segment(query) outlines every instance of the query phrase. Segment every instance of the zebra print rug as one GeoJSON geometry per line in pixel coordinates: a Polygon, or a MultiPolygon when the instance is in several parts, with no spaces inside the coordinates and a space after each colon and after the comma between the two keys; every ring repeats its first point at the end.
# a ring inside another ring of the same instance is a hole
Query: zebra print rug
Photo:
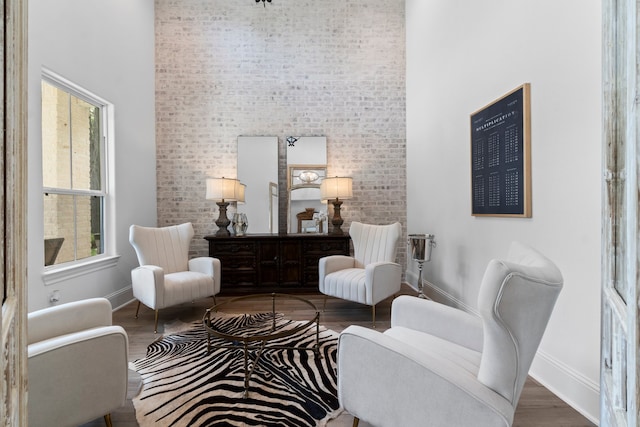
{"type": "MultiPolygon", "coordinates": [[[[242,347],[214,349],[207,355],[207,333],[199,321],[186,331],[165,336],[148,346],[146,357],[132,362],[130,368],[140,373],[143,383],[142,391],[133,399],[137,421],[141,427],[181,426],[323,426],[341,412],[337,398],[336,373],[337,333],[320,326],[320,359],[315,359],[313,351],[299,350],[265,350],[251,375],[248,399],[244,399],[244,360],[242,347]]],[[[270,313],[232,317],[231,322],[238,328],[254,328],[256,332],[271,328],[272,317],[270,313]]],[[[285,346],[312,347],[315,343],[315,325],[290,337],[280,339],[276,344],[285,346]]],[[[296,323],[279,315],[277,321],[283,328],[296,323]]],[[[212,344],[229,344],[218,338],[212,337],[212,344]]]]}

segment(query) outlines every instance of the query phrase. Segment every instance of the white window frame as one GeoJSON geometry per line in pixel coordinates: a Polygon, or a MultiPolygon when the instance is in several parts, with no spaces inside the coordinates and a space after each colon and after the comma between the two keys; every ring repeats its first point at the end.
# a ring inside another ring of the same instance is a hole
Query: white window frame
{"type": "MultiPolygon", "coordinates": [[[[103,197],[103,233],[102,237],[103,253],[85,258],[44,267],[43,279],[45,285],[50,285],[117,265],[119,256],[115,254],[115,216],[113,187],[114,131],[114,105],[106,100],[50,70],[43,68],[41,79],[45,82],[69,93],[89,103],[100,107],[101,117],[102,144],[100,149],[101,155],[101,173],[102,191],[83,191],[86,195],[95,194],[103,197]]],[[[42,184],[42,194],[49,193],[63,194],[63,192],[47,188],[42,184]]]]}

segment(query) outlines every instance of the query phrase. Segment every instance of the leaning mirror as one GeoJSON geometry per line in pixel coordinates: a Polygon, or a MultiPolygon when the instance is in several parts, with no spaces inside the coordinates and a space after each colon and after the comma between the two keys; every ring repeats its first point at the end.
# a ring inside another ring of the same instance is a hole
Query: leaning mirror
{"type": "Polygon", "coordinates": [[[287,180],[288,200],[287,219],[288,225],[287,229],[289,233],[327,233],[327,206],[320,201],[320,184],[326,176],[326,137],[287,137],[287,180]]]}
{"type": "Polygon", "coordinates": [[[289,208],[291,217],[289,220],[289,232],[294,233],[306,233],[310,232],[319,233],[324,233],[326,225],[326,215],[322,215],[326,210],[326,204],[321,203],[320,186],[321,182],[326,176],[326,165],[288,165],[288,174],[289,208]]]}
{"type": "Polygon", "coordinates": [[[248,233],[278,233],[278,137],[253,136],[239,136],[237,142],[237,176],[241,183],[245,184],[244,204],[238,201],[237,211],[247,215],[248,233]]]}

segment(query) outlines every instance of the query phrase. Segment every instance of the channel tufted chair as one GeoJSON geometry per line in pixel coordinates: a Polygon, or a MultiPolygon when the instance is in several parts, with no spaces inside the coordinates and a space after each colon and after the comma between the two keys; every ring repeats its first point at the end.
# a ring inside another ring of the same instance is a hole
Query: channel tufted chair
{"type": "Polygon", "coordinates": [[[129,239],[136,252],[140,266],[131,271],[133,294],[138,301],[136,312],[137,319],[141,302],[155,311],[154,332],[157,333],[158,313],[160,309],[206,297],[213,297],[215,304],[215,295],[220,292],[221,276],[221,265],[219,259],[207,257],[188,258],[189,248],[194,232],[191,222],[178,225],[156,228],[131,225],[129,239]]]}
{"type": "Polygon", "coordinates": [[[325,295],[325,306],[327,295],[372,306],[372,320],[375,327],[375,306],[381,301],[399,292],[401,285],[402,268],[396,261],[397,248],[401,233],[401,226],[399,222],[388,225],[373,225],[353,222],[350,227],[349,233],[353,242],[354,256],[335,255],[321,258],[319,262],[319,291],[325,295]]]}
{"type": "Polygon", "coordinates": [[[452,426],[507,427],[512,425],[514,413],[530,367],[563,284],[562,274],[551,261],[535,250],[515,241],[511,246],[507,260],[490,260],[481,283],[478,299],[479,317],[442,304],[410,296],[400,296],[392,303],[391,328],[383,333],[352,325],[341,333],[338,346],[338,397],[343,408],[355,416],[354,427],[361,419],[379,426],[413,426],[448,427],[452,426]]]}
{"type": "Polygon", "coordinates": [[[103,416],[107,426],[111,426],[110,412],[122,406],[126,399],[128,383],[128,337],[123,328],[112,324],[112,306],[106,298],[92,298],[51,307],[29,313],[27,322],[28,328],[28,426],[33,427],[47,426],[74,427],[103,416]]]}

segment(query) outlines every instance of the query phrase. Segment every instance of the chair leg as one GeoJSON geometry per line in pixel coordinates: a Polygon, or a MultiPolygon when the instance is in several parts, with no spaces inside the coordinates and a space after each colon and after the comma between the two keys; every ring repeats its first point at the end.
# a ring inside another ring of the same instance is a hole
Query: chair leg
{"type": "Polygon", "coordinates": [[[214,306],[217,305],[216,298],[214,294],[212,297],[213,298],[214,306]]]}
{"type": "Polygon", "coordinates": [[[353,427],[358,427],[359,423],[359,419],[356,417],[354,417],[353,423],[353,427]]]}
{"type": "Polygon", "coordinates": [[[323,306],[323,310],[321,311],[325,312],[326,308],[326,305],[328,296],[325,293],[324,297],[323,306]]]}
{"type": "Polygon", "coordinates": [[[375,329],[376,327],[376,307],[374,304],[372,307],[372,328],[375,329]]]}
{"type": "Polygon", "coordinates": [[[138,315],[141,303],[139,300],[138,302],[136,311],[135,316],[136,320],[138,317],[138,315]]]}
{"type": "Polygon", "coordinates": [[[159,311],[157,308],[155,311],[155,318],[154,329],[154,333],[158,333],[157,332],[158,326],[157,328],[158,322],[158,317],[159,311]]]}
{"type": "Polygon", "coordinates": [[[109,414],[104,415],[104,420],[107,427],[112,427],[112,424],[110,412],[109,414]]]}

